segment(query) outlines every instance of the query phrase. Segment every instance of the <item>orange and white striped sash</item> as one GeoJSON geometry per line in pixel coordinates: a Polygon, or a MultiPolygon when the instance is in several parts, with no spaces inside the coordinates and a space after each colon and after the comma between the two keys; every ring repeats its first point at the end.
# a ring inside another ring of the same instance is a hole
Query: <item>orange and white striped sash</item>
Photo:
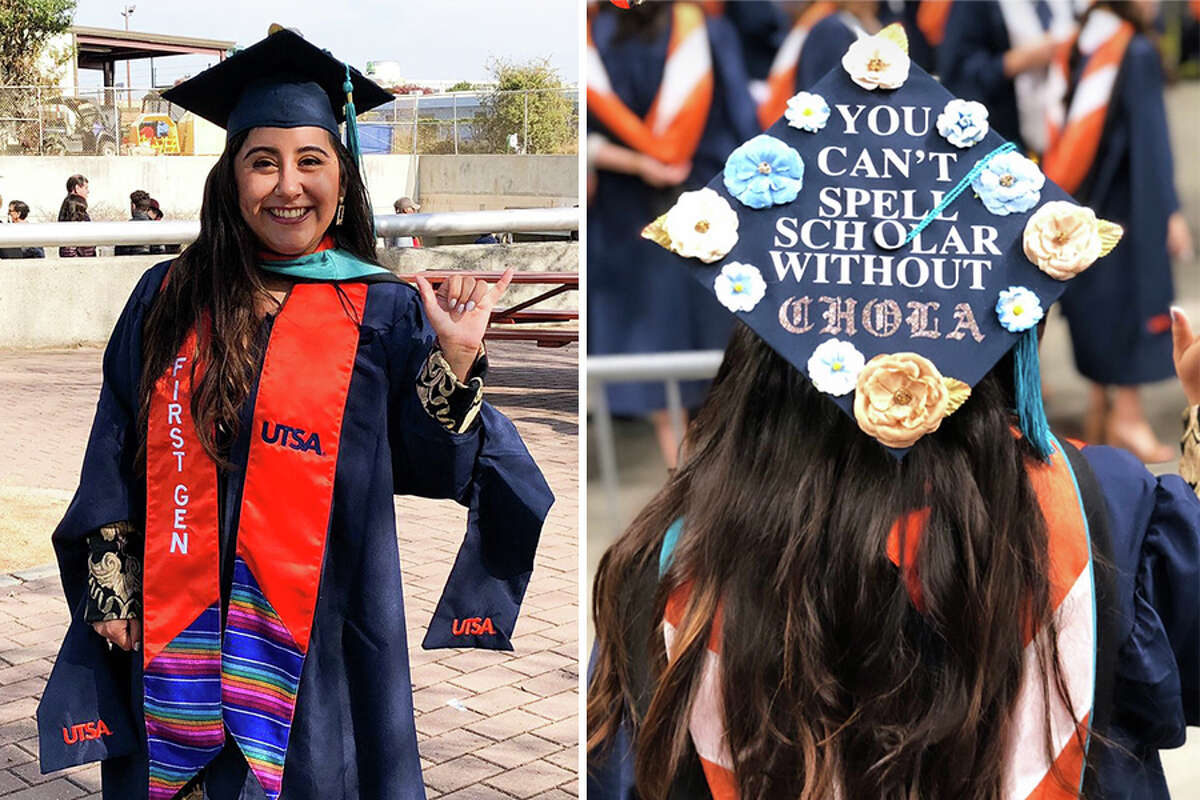
{"type": "Polygon", "coordinates": [[[1051,69],[1047,89],[1048,146],[1041,166],[1047,177],[1071,194],[1078,191],[1091,170],[1099,148],[1109,104],[1124,56],[1135,32],[1134,27],[1104,8],[1092,12],[1074,42],[1061,47],[1051,69]],[[1065,100],[1070,83],[1069,58],[1075,44],[1086,61],[1068,109],[1065,100]]]}
{"type": "Polygon", "coordinates": [[[712,102],[714,87],[712,60],[704,13],[700,7],[691,3],[675,3],[673,9],[672,27],[662,79],[657,95],[644,121],[631,111],[613,90],[606,70],[588,26],[587,73],[587,100],[589,113],[595,115],[611,133],[628,146],[667,164],[679,164],[691,161],[703,134],[712,102]]]}
{"type": "MultiPolygon", "coordinates": [[[[1091,709],[1094,699],[1096,656],[1096,614],[1089,532],[1071,467],[1057,441],[1050,464],[1032,466],[1028,473],[1048,528],[1051,599],[1057,628],[1059,660],[1072,708],[1051,688],[1049,709],[1043,698],[1043,666],[1039,656],[1047,634],[1045,630],[1026,632],[1022,677],[1013,711],[1013,734],[1007,749],[1004,785],[1005,800],[1067,800],[1077,797],[1082,783],[1091,709]],[[1049,717],[1054,757],[1046,751],[1044,732],[1049,717]]],[[[689,718],[689,731],[714,800],[739,800],[732,758],[725,735],[720,654],[722,616],[719,609],[707,644],[705,659],[689,718]]],[[[919,580],[912,572],[919,536],[928,514],[927,510],[908,515],[895,523],[888,540],[888,556],[898,565],[906,565],[905,583],[918,609],[923,608],[919,580]]],[[[672,593],[665,610],[664,635],[669,659],[675,657],[675,643],[688,606],[691,585],[685,583],[672,593]]]]}
{"type": "Polygon", "coordinates": [[[765,129],[782,116],[787,106],[787,102],[796,92],[796,74],[804,42],[814,26],[837,9],[836,3],[826,0],[818,0],[804,10],[782,43],[772,63],[767,79],[767,96],[757,109],[760,125],[765,129]]]}

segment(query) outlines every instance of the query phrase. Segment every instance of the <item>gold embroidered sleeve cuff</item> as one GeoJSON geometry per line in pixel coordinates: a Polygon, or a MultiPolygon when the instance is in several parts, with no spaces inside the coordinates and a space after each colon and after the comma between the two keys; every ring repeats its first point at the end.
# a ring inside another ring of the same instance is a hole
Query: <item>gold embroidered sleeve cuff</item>
{"type": "Polygon", "coordinates": [[[88,566],[89,570],[87,603],[85,611],[85,621],[92,622],[142,618],[142,589],[141,536],[129,522],[123,521],[103,526],[88,537],[88,566]]]}
{"type": "Polygon", "coordinates": [[[477,417],[482,404],[483,385],[487,367],[486,353],[482,347],[468,375],[466,382],[459,380],[438,348],[433,349],[417,377],[416,386],[418,397],[425,411],[444,428],[452,433],[465,433],[477,417]]]}
{"type": "Polygon", "coordinates": [[[1183,411],[1183,433],[1181,439],[1181,456],[1179,468],[1179,473],[1195,492],[1200,484],[1200,421],[1198,417],[1200,406],[1190,406],[1183,411]]]}

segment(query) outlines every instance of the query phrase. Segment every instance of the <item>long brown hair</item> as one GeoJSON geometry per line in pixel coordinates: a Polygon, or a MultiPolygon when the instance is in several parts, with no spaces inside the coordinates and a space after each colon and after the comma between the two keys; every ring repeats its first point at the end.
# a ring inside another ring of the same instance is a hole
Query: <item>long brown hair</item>
{"type": "MultiPolygon", "coordinates": [[[[248,131],[233,136],[207,178],[204,190],[199,237],[176,258],[163,288],[146,318],[143,333],[143,370],[140,383],[140,430],[144,438],[151,394],[155,383],[178,353],[187,335],[204,319],[198,339],[198,362],[205,365],[192,393],[191,408],[198,437],[207,454],[219,464],[228,464],[219,441],[233,441],[238,430],[238,411],[251,392],[260,353],[255,347],[261,318],[257,311],[260,301],[270,298],[256,263],[260,246],[239,211],[234,162],[248,135],[248,131]]],[[[366,188],[355,160],[336,137],[329,135],[340,167],[345,209],[343,224],[329,228],[337,246],[368,262],[377,264],[371,208],[366,188]]]]}
{"type": "MultiPolygon", "coordinates": [[[[1023,625],[1033,621],[1049,633],[1042,656],[1047,692],[1068,699],[1059,664],[1048,577],[1047,531],[1025,468],[1036,454],[1012,432],[1011,391],[997,375],[1012,375],[1008,357],[976,386],[968,402],[898,462],[748,328],[738,325],[708,397],[688,433],[685,462],[602,559],[593,585],[597,648],[587,705],[589,754],[604,753],[623,721],[633,725],[637,790],[643,800],[665,799],[687,751],[688,719],[716,609],[722,607],[722,689],[727,735],[741,800],[824,800],[835,796],[891,800],[1000,799],[1010,718],[1022,675],[1023,625]],[[690,604],[676,633],[677,656],[668,665],[659,624],[648,639],[650,700],[639,715],[630,650],[631,605],[650,600],[628,597],[628,583],[656,566],[665,529],[681,516],[687,524],[653,600],[653,620],[662,620],[667,596],[690,581],[690,604]],[[900,515],[927,507],[931,512],[914,561],[924,607],[918,611],[885,548],[889,531],[900,515]]],[[[1048,720],[1044,747],[1053,754],[1048,720]]]]}

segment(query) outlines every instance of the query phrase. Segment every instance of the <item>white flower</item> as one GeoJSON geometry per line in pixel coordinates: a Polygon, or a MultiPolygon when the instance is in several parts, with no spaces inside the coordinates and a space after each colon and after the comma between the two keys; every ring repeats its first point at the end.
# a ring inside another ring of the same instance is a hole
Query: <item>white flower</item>
{"type": "Polygon", "coordinates": [[[766,284],[759,270],[754,266],[737,262],[733,262],[722,267],[721,271],[714,280],[714,287],[718,300],[731,311],[751,311],[765,295],[766,284]]]}
{"type": "Polygon", "coordinates": [[[982,103],[955,98],[949,101],[936,120],[936,127],[939,133],[956,147],[967,148],[983,140],[989,131],[988,110],[982,103]]]}
{"type": "Polygon", "coordinates": [[[817,94],[801,91],[787,101],[787,109],[785,113],[789,126],[810,132],[818,132],[826,126],[830,115],[830,107],[822,96],[817,94]]]}
{"type": "Polygon", "coordinates": [[[707,263],[715,262],[725,257],[738,240],[738,216],[728,202],[712,189],[704,188],[697,191],[683,193],[665,216],[664,227],[670,241],[670,249],[679,255],[697,258],[707,263]]]}
{"type": "Polygon", "coordinates": [[[910,67],[910,58],[895,41],[878,35],[860,38],[850,45],[842,59],[842,65],[854,82],[863,88],[872,91],[877,88],[892,89],[900,87],[907,79],[910,67]]]}
{"type": "Polygon", "coordinates": [[[1036,325],[1045,315],[1039,299],[1035,293],[1023,286],[1012,286],[1000,292],[995,308],[1002,326],[1010,332],[1022,332],[1036,325]]]}
{"type": "Polygon", "coordinates": [[[823,342],[814,350],[807,363],[807,371],[810,379],[817,389],[834,396],[844,396],[855,389],[859,373],[865,365],[864,356],[849,342],[833,338],[823,342]]]}

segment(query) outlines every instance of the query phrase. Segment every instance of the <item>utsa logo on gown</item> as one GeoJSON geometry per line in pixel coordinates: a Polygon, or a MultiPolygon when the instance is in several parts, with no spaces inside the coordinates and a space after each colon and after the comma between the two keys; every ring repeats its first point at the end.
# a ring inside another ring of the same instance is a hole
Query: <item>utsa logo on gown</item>
{"type": "Polygon", "coordinates": [[[329,522],[340,432],[359,336],[358,324],[344,310],[338,291],[354,305],[354,318],[361,319],[367,291],[366,284],[299,284],[275,323],[264,360],[254,413],[252,438],[243,489],[232,587],[225,629],[221,632],[216,467],[201,449],[190,414],[191,369],[186,369],[195,347],[195,333],[186,340],[181,356],[156,385],[147,432],[147,524],[145,578],[144,704],[149,758],[149,798],[169,799],[225,746],[224,731],[228,729],[269,800],[278,798],[301,673],[309,642],[329,522]],[[325,433],[325,438],[281,421],[299,419],[325,433]],[[176,498],[187,497],[186,515],[179,519],[176,498]],[[188,547],[176,547],[181,534],[188,547]]]}
{"type": "MultiPolygon", "coordinates": [[[[1096,607],[1089,531],[1074,473],[1057,441],[1050,463],[1032,466],[1028,470],[1049,534],[1051,601],[1058,629],[1059,655],[1071,709],[1052,690],[1050,699],[1043,696],[1040,654],[1044,633],[1032,628],[1027,632],[1021,683],[1013,712],[1014,732],[1007,749],[1004,786],[1005,800],[1066,800],[1077,797],[1082,781],[1094,694],[1096,651],[1096,607]],[[1050,717],[1054,760],[1047,755],[1043,727],[1050,717]],[[1075,783],[1075,791],[1064,788],[1057,776],[1075,783]]],[[[713,800],[738,800],[739,794],[725,732],[721,686],[721,611],[717,608],[689,721],[689,731],[713,800]]],[[[888,555],[894,563],[912,564],[924,516],[920,511],[898,521],[889,536],[888,555]],[[900,559],[900,531],[903,526],[908,557],[900,559]]],[[[675,642],[689,605],[690,583],[674,589],[665,608],[663,630],[669,659],[676,657],[675,642]]],[[[910,573],[903,576],[915,606],[921,610],[920,580],[910,573]]]]}
{"type": "Polygon", "coordinates": [[[315,452],[318,456],[323,456],[319,434],[315,432],[308,434],[303,428],[293,427],[276,422],[272,423],[268,420],[263,420],[260,435],[262,440],[266,443],[289,447],[294,450],[315,452]]]}
{"type": "Polygon", "coordinates": [[[62,728],[63,739],[66,744],[71,745],[83,741],[96,739],[102,736],[111,736],[112,732],[101,718],[97,720],[62,728]]]}

